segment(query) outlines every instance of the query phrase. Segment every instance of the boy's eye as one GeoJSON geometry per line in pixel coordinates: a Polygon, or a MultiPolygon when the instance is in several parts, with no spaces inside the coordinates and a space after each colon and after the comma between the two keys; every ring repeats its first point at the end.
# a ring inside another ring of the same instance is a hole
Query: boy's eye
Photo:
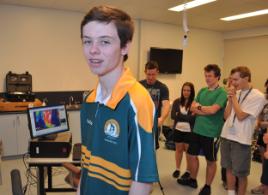
{"type": "Polygon", "coordinates": [[[88,45],[92,42],[89,40],[83,40],[83,44],[86,45],[88,45]]]}
{"type": "Polygon", "coordinates": [[[110,43],[110,41],[106,40],[102,40],[101,43],[103,45],[111,44],[110,43]]]}

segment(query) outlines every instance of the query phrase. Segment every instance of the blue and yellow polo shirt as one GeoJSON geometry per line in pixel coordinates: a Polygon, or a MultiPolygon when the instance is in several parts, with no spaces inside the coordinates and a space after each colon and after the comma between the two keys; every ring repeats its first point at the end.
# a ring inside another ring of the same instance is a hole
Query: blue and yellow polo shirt
{"type": "Polygon", "coordinates": [[[125,69],[123,74],[117,83],[109,99],[105,105],[95,101],[96,99],[97,89],[93,90],[82,105],[81,112],[82,159],[82,171],[80,191],[82,195],[105,195],[109,194],[114,195],[127,195],[132,181],[147,183],[158,182],[158,175],[155,154],[153,134],[155,128],[154,105],[147,91],[130,73],[129,69],[125,69]]]}

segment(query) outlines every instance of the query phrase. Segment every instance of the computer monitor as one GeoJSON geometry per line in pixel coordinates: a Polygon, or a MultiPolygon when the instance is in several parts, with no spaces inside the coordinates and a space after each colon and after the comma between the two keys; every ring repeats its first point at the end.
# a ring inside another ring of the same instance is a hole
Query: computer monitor
{"type": "Polygon", "coordinates": [[[69,130],[69,126],[67,114],[65,107],[65,105],[53,105],[55,106],[34,107],[28,109],[28,119],[29,127],[31,138],[50,139],[55,139],[57,134],[58,133],[62,132],[67,131],[69,130]]]}

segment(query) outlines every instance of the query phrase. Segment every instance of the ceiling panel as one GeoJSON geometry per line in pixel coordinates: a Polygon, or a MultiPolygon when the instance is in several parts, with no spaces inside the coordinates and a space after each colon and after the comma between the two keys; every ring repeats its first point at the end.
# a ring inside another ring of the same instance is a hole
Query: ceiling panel
{"type": "MultiPolygon", "coordinates": [[[[115,6],[128,12],[133,17],[137,19],[142,19],[172,24],[181,25],[182,21],[182,13],[173,12],[166,10],[185,1],[186,0],[108,0],[65,0],[0,0],[0,4],[6,4],[27,6],[34,7],[56,9],[83,12],[87,12],[90,7],[103,4],[115,6]]],[[[268,0],[217,0],[216,2],[212,3],[188,10],[187,11],[188,23],[190,27],[200,28],[224,32],[259,27],[268,27],[268,15],[254,17],[231,22],[225,22],[220,20],[220,18],[232,15],[253,11],[260,9],[268,9],[268,0]]]]}

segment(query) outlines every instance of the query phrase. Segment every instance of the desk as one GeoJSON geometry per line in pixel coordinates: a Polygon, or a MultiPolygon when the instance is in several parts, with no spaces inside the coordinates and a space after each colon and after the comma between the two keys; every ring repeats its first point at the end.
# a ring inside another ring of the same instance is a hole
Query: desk
{"type": "Polygon", "coordinates": [[[38,171],[37,178],[38,176],[38,183],[37,187],[38,195],[45,195],[47,191],[48,192],[69,192],[76,191],[76,189],[72,188],[53,188],[52,183],[52,167],[57,167],[62,166],[62,163],[72,163],[77,166],[80,166],[80,161],[73,161],[72,158],[72,150],[68,158],[29,158],[28,161],[29,167],[37,167],[38,171]],[[47,169],[48,182],[48,186],[46,189],[45,186],[44,170],[46,167],[47,169]]]}

